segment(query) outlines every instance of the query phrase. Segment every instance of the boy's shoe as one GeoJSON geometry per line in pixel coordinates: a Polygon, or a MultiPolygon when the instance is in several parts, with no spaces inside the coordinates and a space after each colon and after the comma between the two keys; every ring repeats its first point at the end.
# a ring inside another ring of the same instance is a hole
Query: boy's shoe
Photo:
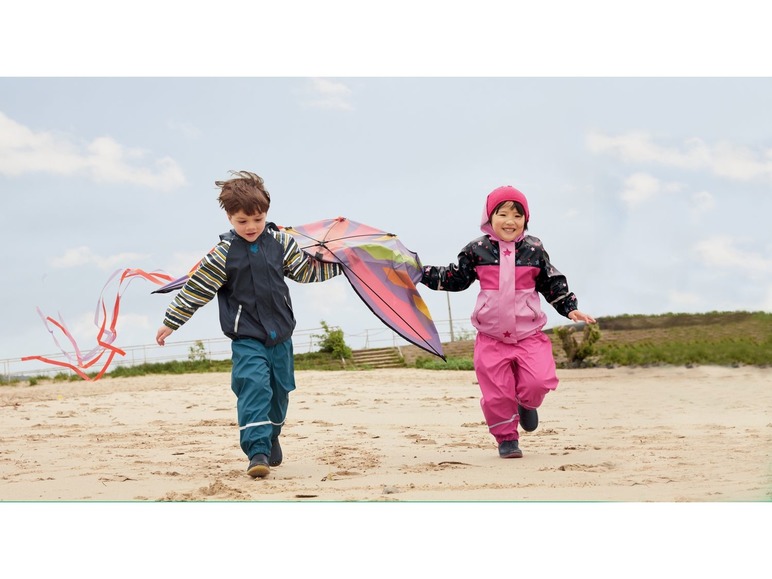
{"type": "Polygon", "coordinates": [[[269,461],[269,465],[272,467],[278,466],[282,463],[283,455],[278,436],[271,439],[271,451],[269,461]]]}
{"type": "Polygon", "coordinates": [[[262,478],[266,476],[270,473],[270,469],[267,455],[263,454],[256,454],[251,459],[248,467],[247,474],[253,478],[261,477],[262,478]]]}
{"type": "Polygon", "coordinates": [[[518,445],[518,440],[510,440],[508,441],[504,441],[499,444],[499,454],[501,458],[521,458],[523,454],[518,445]]]}
{"type": "Polygon", "coordinates": [[[528,432],[534,431],[538,426],[538,413],[536,409],[527,409],[520,405],[518,405],[519,422],[523,429],[528,432]]]}

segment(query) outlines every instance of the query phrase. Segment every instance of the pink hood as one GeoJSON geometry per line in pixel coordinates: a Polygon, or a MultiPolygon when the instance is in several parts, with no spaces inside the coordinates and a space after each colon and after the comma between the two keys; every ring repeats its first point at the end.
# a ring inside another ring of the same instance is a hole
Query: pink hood
{"type": "MultiPolygon", "coordinates": [[[[526,222],[529,220],[529,209],[527,200],[524,194],[517,189],[511,186],[502,186],[493,190],[487,197],[481,220],[481,231],[499,241],[501,240],[496,236],[490,223],[490,217],[497,205],[504,201],[516,201],[522,205],[524,209],[526,222]]],[[[519,241],[522,237],[522,234],[516,241],[519,241]]]]}

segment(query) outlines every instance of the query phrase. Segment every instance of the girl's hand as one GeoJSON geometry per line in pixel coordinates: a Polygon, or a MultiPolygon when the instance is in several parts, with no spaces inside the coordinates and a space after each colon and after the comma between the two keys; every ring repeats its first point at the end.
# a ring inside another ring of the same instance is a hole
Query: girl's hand
{"type": "Polygon", "coordinates": [[[579,322],[581,321],[592,324],[597,322],[593,317],[578,310],[574,310],[568,314],[568,318],[575,322],[579,322]]]}

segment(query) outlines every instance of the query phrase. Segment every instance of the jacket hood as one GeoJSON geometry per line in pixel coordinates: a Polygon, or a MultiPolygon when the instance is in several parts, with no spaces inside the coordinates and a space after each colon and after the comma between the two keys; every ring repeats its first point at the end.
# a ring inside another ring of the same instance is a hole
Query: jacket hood
{"type": "MultiPolygon", "coordinates": [[[[481,220],[481,227],[482,232],[500,241],[494,232],[489,220],[491,215],[495,209],[501,202],[508,201],[515,201],[521,204],[524,208],[526,223],[528,222],[530,217],[528,203],[524,194],[517,189],[511,186],[502,186],[495,189],[487,196],[481,220]]],[[[525,232],[518,239],[520,239],[524,236],[525,232]]]]}

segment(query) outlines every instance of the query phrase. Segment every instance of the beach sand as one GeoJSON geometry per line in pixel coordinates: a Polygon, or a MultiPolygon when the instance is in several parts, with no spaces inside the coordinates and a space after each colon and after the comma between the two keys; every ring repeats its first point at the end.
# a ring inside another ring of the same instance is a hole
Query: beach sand
{"type": "Polygon", "coordinates": [[[772,370],[749,367],[658,367],[560,370],[560,387],[546,397],[537,431],[520,435],[524,458],[502,460],[483,420],[473,371],[396,370],[299,372],[282,438],[285,461],[266,478],[253,480],[246,475],[247,460],[238,446],[235,401],[227,373],[154,376],[0,387],[0,501],[609,501],[664,502],[769,501],[772,496],[772,370]]]}

